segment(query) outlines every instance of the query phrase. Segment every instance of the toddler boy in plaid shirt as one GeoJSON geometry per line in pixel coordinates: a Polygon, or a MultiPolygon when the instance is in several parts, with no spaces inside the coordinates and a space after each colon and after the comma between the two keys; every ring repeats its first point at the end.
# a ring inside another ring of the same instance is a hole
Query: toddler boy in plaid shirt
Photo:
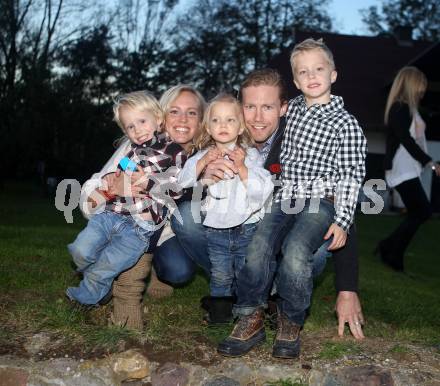
{"type": "Polygon", "coordinates": [[[332,250],[345,246],[346,233],[352,223],[359,189],[365,174],[366,140],[355,118],[344,109],[342,98],[331,95],[331,86],[337,78],[332,53],[321,40],[308,39],[295,46],[291,56],[291,62],[295,86],[303,92],[301,96],[289,101],[286,119],[286,125],[280,157],[282,168],[281,178],[282,186],[275,196],[270,212],[265,214],[248,248],[245,266],[240,273],[237,284],[237,303],[233,311],[240,318],[230,336],[220,343],[218,350],[221,354],[232,356],[242,355],[265,339],[263,312],[273,278],[269,268],[271,259],[281,248],[282,256],[274,279],[278,295],[278,327],[273,349],[273,356],[283,358],[294,358],[300,354],[300,330],[304,322],[306,310],[309,306],[313,288],[312,268],[313,264],[313,252],[319,248],[325,239],[332,239],[328,249],[332,250]]]}
{"type": "MultiPolygon", "coordinates": [[[[78,287],[69,287],[66,292],[69,299],[87,305],[95,305],[109,293],[114,279],[122,272],[133,266],[145,251],[153,249],[159,237],[169,206],[173,204],[172,198],[180,198],[181,190],[177,184],[177,176],[186,160],[186,154],[181,146],[173,142],[163,133],[158,132],[163,120],[163,113],[159,104],[155,97],[145,91],[139,91],[122,95],[117,98],[113,108],[116,121],[131,142],[131,149],[119,165],[128,174],[134,173],[136,182],[129,193],[125,192],[120,196],[103,189],[93,193],[106,200],[104,211],[91,217],[86,227],[68,247],[79,272],[83,272],[83,278],[78,287]],[[124,164],[130,164],[129,168],[125,169],[124,164]]],[[[114,188],[117,183],[114,175],[103,177],[114,188]]]]}

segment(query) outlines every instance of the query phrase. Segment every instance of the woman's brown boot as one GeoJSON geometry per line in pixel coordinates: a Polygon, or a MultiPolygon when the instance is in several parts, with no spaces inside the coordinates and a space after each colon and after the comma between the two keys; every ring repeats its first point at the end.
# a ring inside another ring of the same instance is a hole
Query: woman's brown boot
{"type": "Polygon", "coordinates": [[[145,289],[145,280],[151,269],[152,254],[144,254],[136,264],[128,270],[120,274],[113,284],[113,311],[111,319],[114,324],[127,328],[141,331],[143,329],[142,308],[143,293],[145,289]]]}
{"type": "Polygon", "coordinates": [[[152,267],[151,272],[150,279],[149,283],[147,287],[147,294],[151,297],[157,299],[168,297],[172,295],[173,291],[173,287],[159,280],[156,274],[154,267],[152,267]]]}

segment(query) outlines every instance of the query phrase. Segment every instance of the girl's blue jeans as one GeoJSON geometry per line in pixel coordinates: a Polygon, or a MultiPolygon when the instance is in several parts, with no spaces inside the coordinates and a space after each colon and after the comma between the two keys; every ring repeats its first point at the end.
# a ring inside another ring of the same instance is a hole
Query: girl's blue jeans
{"type": "Polygon", "coordinates": [[[85,229],[80,232],[74,242],[67,246],[79,271],[83,273],[83,278],[78,287],[69,287],[66,292],[67,296],[71,299],[87,305],[95,305],[110,291],[113,281],[120,273],[132,267],[149,247],[151,238],[156,239],[155,233],[161,231],[155,230],[153,223],[148,221],[137,222],[130,216],[123,215],[108,211],[105,211],[92,217],[89,221],[85,229]]]}
{"type": "Polygon", "coordinates": [[[234,293],[236,279],[245,262],[247,247],[251,240],[257,227],[258,223],[244,224],[232,228],[220,229],[206,227],[206,233],[208,252],[211,265],[210,286],[210,292],[211,296],[216,297],[232,296],[234,293]]]}

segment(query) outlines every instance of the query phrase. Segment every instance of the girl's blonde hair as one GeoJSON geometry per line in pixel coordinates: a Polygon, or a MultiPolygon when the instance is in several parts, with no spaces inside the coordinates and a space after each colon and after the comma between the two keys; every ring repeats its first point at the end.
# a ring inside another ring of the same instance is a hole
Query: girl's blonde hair
{"type": "Polygon", "coordinates": [[[384,119],[385,124],[388,125],[389,112],[392,105],[396,102],[402,102],[408,104],[411,114],[416,110],[423,95],[427,87],[427,79],[424,73],[415,67],[411,66],[406,66],[399,71],[394,80],[390,91],[388,97],[385,110],[384,119]]]}
{"type": "Polygon", "coordinates": [[[142,90],[118,95],[114,100],[113,108],[114,116],[114,120],[125,133],[125,128],[124,128],[120,118],[120,112],[121,108],[126,107],[137,110],[142,111],[147,111],[154,115],[157,121],[163,122],[164,118],[164,114],[162,109],[158,101],[153,94],[145,90],[142,90]]]}
{"type": "Polygon", "coordinates": [[[236,145],[244,147],[254,146],[254,142],[245,124],[244,119],[241,103],[236,99],[233,95],[225,93],[221,93],[212,99],[209,103],[204,115],[202,123],[201,131],[196,140],[195,146],[199,151],[215,144],[215,142],[208,132],[207,130],[209,126],[210,116],[213,108],[216,104],[221,103],[230,103],[234,105],[237,111],[237,116],[239,119],[240,129],[243,129],[243,133],[238,136],[236,145]]]}

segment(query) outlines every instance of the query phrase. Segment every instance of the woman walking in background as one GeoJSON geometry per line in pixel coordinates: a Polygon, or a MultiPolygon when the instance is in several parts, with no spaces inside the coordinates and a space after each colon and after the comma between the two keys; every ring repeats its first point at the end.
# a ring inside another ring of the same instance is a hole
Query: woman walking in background
{"type": "Polygon", "coordinates": [[[387,129],[385,161],[385,176],[387,184],[398,191],[407,210],[406,217],[398,227],[386,238],[379,243],[375,251],[380,255],[381,261],[396,271],[404,271],[404,253],[420,225],[430,217],[432,212],[429,201],[421,184],[420,177],[423,167],[429,166],[440,176],[440,165],[434,162],[426,152],[425,124],[418,111],[419,103],[427,88],[427,80],[425,75],[415,67],[404,67],[399,72],[393,82],[387,101],[384,118],[387,129]]]}

